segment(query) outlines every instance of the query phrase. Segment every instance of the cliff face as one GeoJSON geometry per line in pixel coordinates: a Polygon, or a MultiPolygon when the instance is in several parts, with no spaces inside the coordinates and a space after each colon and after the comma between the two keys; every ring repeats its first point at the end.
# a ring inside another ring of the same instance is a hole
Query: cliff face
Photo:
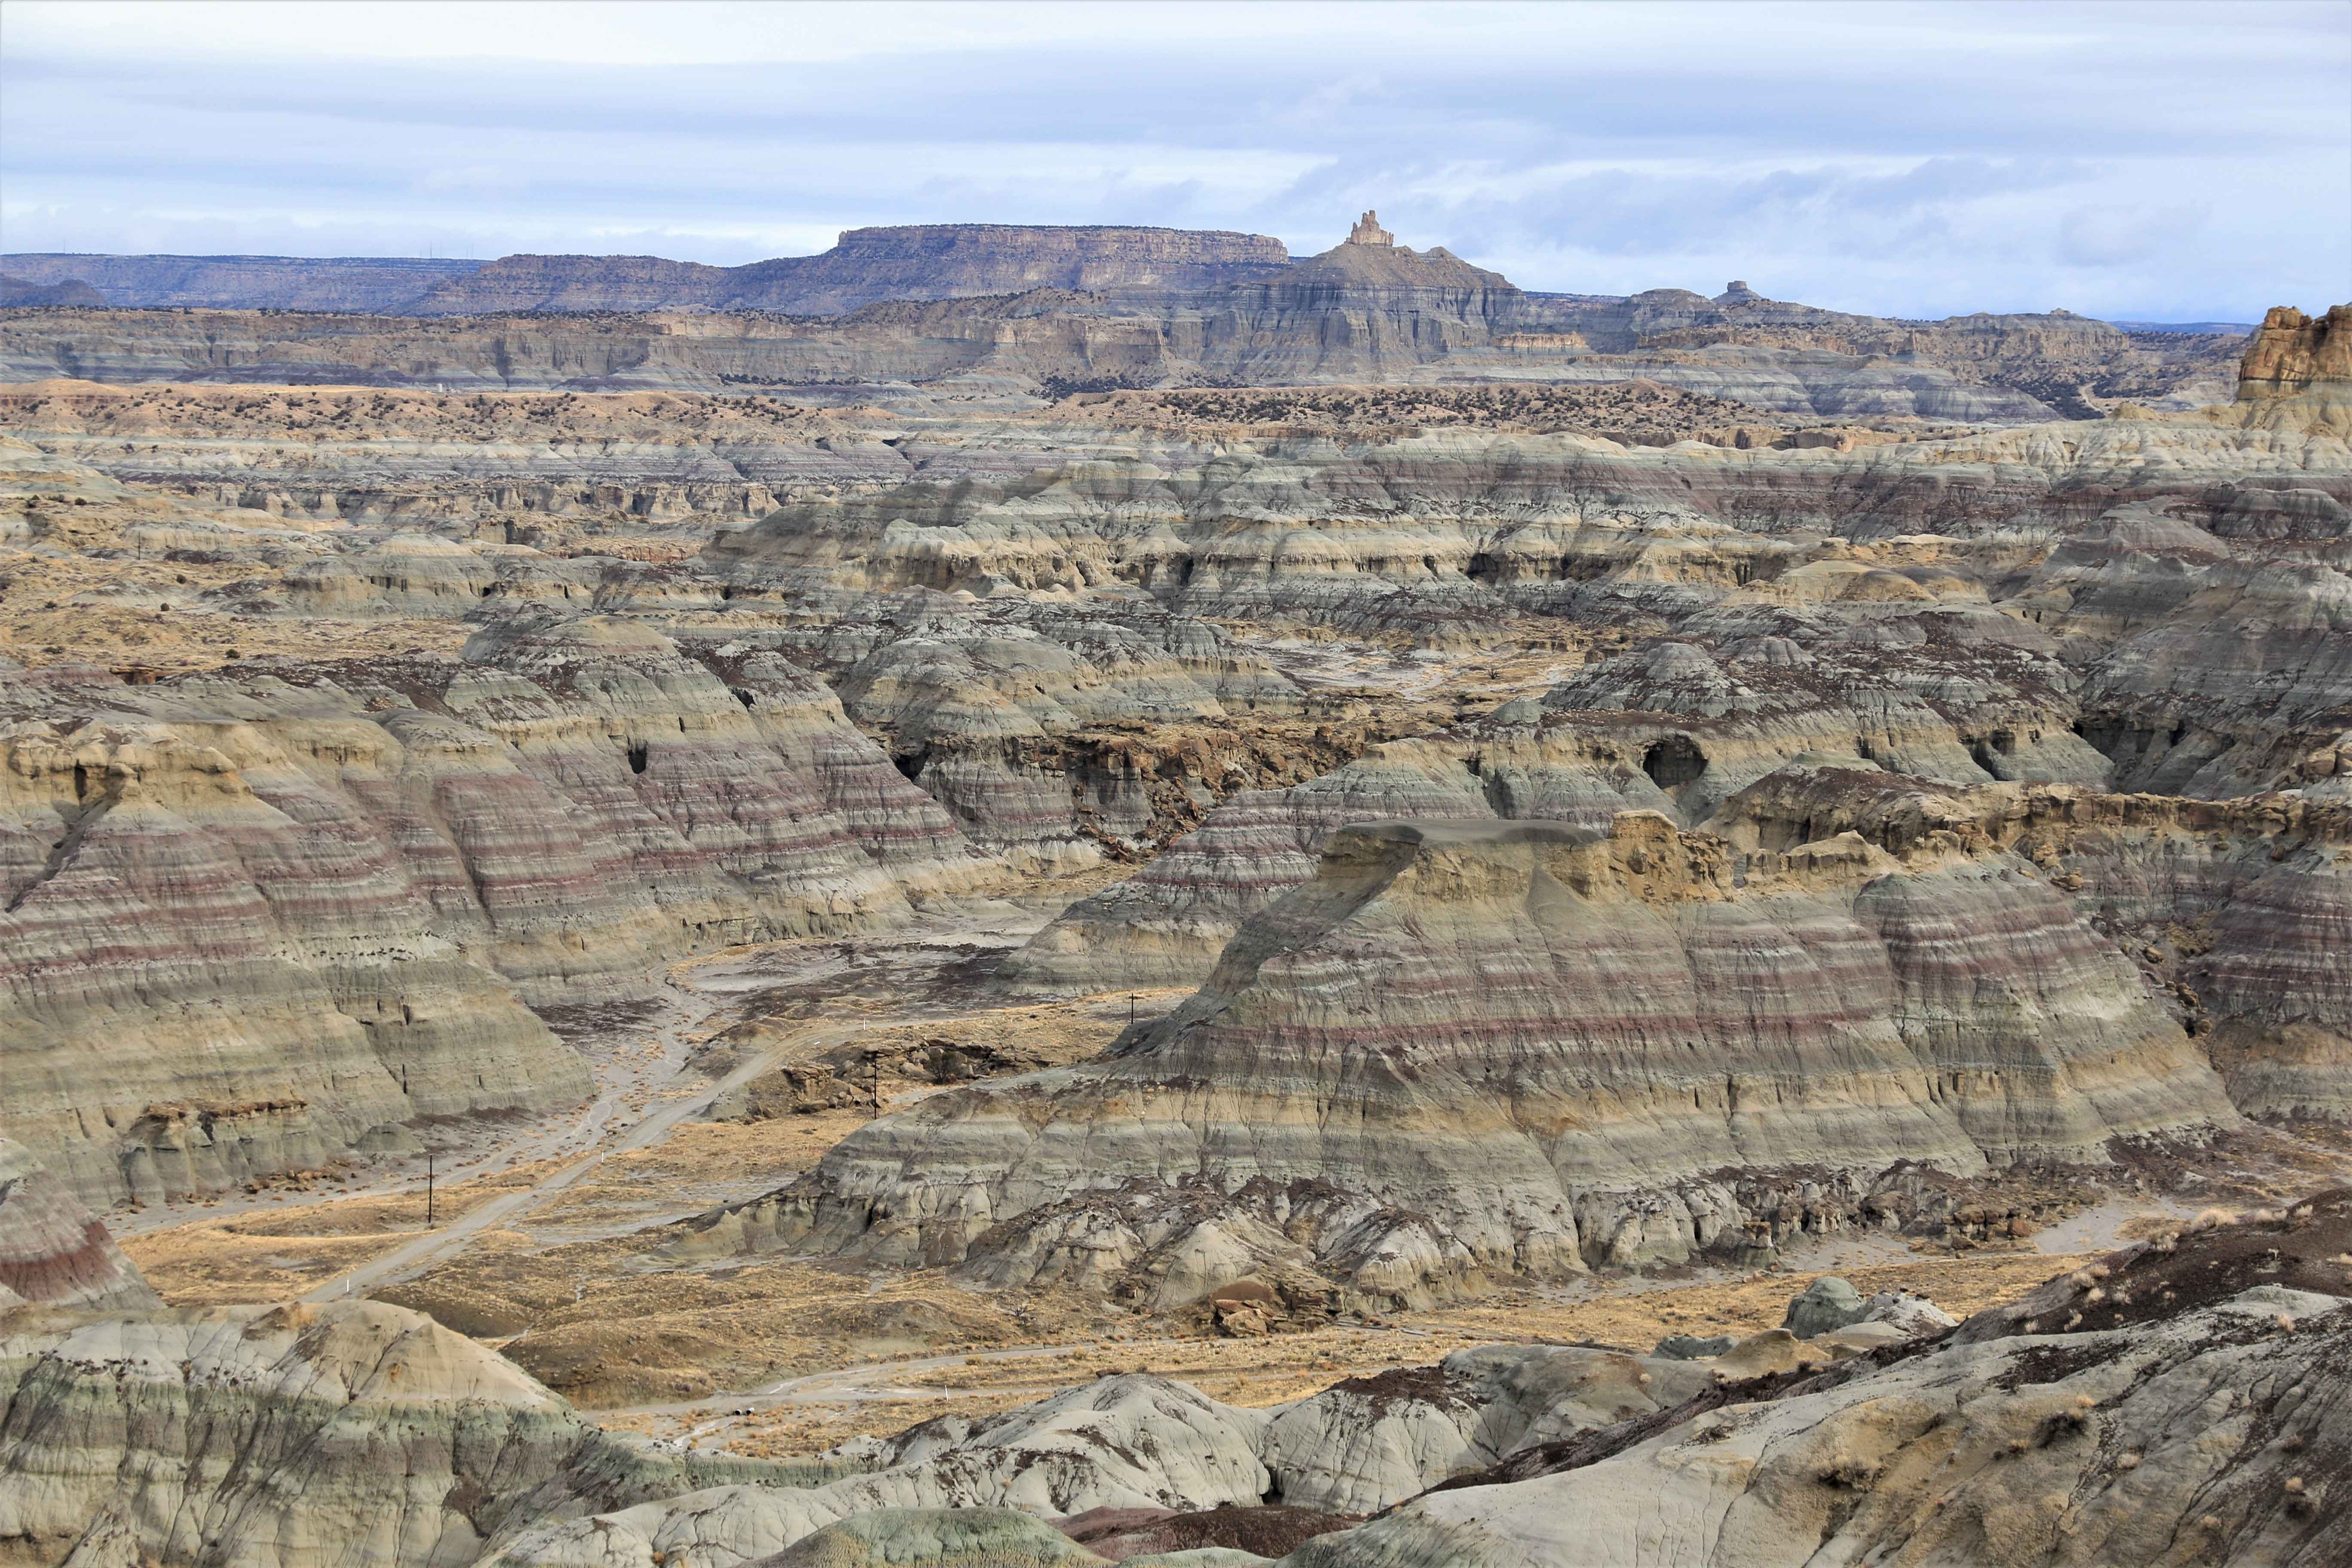
{"type": "Polygon", "coordinates": [[[2316,320],[2292,307],[2273,308],[2249,343],[2241,369],[2234,406],[2209,411],[2208,416],[2253,428],[2302,430],[2342,436],[2352,434],[2352,305],[2336,305],[2316,320]]]}
{"type": "Polygon", "coordinates": [[[2292,307],[2272,308],[2247,348],[2241,370],[2239,395],[2242,400],[2290,396],[2321,384],[2352,384],[2352,305],[2336,305],[2316,320],[2292,307]]]}
{"type": "Polygon", "coordinates": [[[537,310],[594,311],[744,310],[833,316],[883,300],[929,300],[1017,292],[1039,288],[1179,290],[1211,287],[1287,264],[1287,251],[1275,237],[1235,233],[1113,226],[1071,226],[963,224],[849,229],[826,253],[723,268],[652,257],[518,254],[491,261],[422,258],[0,255],[0,270],[38,286],[78,279],[96,287],[103,300],[8,300],[9,304],[112,302],[132,307],[300,310],[437,315],[537,310]]]}
{"type": "Polygon", "coordinates": [[[967,224],[845,230],[833,249],[815,257],[766,261],[736,270],[740,279],[726,302],[731,308],[767,309],[813,314],[840,314],[879,300],[939,299],[1024,292],[1035,289],[1180,290],[1207,288],[1284,268],[1290,258],[1282,242],[1270,237],[1228,232],[1119,226],[1032,226],[967,224]]]}
{"type": "Polygon", "coordinates": [[[734,268],[716,268],[647,257],[510,256],[436,284],[404,309],[419,315],[466,315],[512,310],[635,311],[692,309],[835,316],[882,300],[926,300],[1024,292],[1038,289],[1176,290],[1204,288],[1286,266],[1289,257],[1278,239],[1234,233],[1115,226],[1067,227],[986,225],[940,225],[845,230],[834,248],[814,257],[777,258],[734,268]]]}
{"type": "MultiPolygon", "coordinates": [[[[2147,351],[2112,329],[2077,318],[2006,318],[1996,327],[1916,328],[1855,317],[1767,331],[1697,329],[1647,334],[1622,305],[1561,307],[1439,252],[1345,245],[1297,266],[1252,268],[1244,280],[1184,291],[1113,285],[1083,294],[1055,287],[970,299],[889,300],[836,318],[698,313],[562,317],[219,316],[156,319],[128,312],[28,312],[0,322],[0,371],[16,379],[174,380],[593,391],[663,388],[718,392],[898,383],[969,396],[1207,384],[1401,383],[1447,378],[1597,384],[1640,377],[1766,408],[1819,417],[1910,417],[2011,422],[2090,416],[2127,397],[2168,406],[2217,401],[2226,392],[2227,359],[2147,351]]],[[[526,309],[584,303],[563,258],[534,259],[499,302],[526,309]]],[[[659,291],[667,263],[650,263],[631,300],[659,291]]]]}

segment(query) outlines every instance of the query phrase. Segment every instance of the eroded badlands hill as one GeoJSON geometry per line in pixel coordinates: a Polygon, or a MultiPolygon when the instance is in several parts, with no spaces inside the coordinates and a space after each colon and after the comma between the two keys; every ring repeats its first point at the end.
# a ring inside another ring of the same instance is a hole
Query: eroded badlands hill
{"type": "MultiPolygon", "coordinates": [[[[2080,1118],[2044,1083],[2015,1090],[2054,1131],[1922,1138],[1962,1162],[2093,1157],[2110,1135],[2227,1121],[2211,1082],[2176,1105],[2180,1042],[2251,1115],[2340,1114],[2347,1046],[2339,800],[2352,772],[2352,595],[2344,576],[2352,459],[2325,413],[2341,395],[2326,324],[2279,318],[2231,416],[2140,416],[1969,434],[1743,422],[1685,392],[1234,392],[1080,396],[1017,418],[796,409],[767,398],[43,385],[10,395],[9,717],[12,1011],[37,1093],[10,1099],[10,1129],[89,1197],[199,1192],[331,1157],[389,1121],[562,1105],[586,1088],[574,1058],[529,1009],[573,996],[639,994],[660,959],[730,942],[881,925],[969,882],[1158,855],[1139,874],[1073,906],[1005,969],[1005,984],[1058,990],[1201,984],[1244,924],[1307,880],[1335,829],[1370,818],[1495,817],[1608,829],[1630,809],[1721,838],[1730,907],[1753,902],[1754,860],[1861,832],[1872,854],[2012,889],[1984,931],[2042,931],[2126,960],[2166,1018],[2126,1030],[2156,1113],[2080,1118]],[[2212,808],[2105,798],[2108,791],[2211,800],[2294,791],[2288,802],[2212,808]]],[[[1496,289],[1450,258],[1349,246],[1328,266],[1371,287],[1496,289]]],[[[1890,1026],[1913,1009],[1885,976],[1863,1006],[1890,1026]]],[[[1675,1182],[1629,1153],[1614,1189],[1675,1182]]]]}
{"type": "Polygon", "coordinates": [[[159,1307],[162,1303],[100,1222],[37,1163],[25,1145],[0,1138],[0,1316],[24,1306],[132,1310],[159,1307]]]}
{"type": "Polygon", "coordinates": [[[971,852],[947,816],[844,719],[830,692],[774,659],[733,658],[721,676],[635,624],[591,619],[538,625],[508,622],[477,636],[463,658],[242,666],[134,686],[89,668],[0,673],[8,788],[0,851],[6,870],[4,1125],[84,1195],[164,1197],[327,1163],[374,1128],[415,1118],[570,1104],[589,1089],[581,1062],[525,1005],[643,993],[659,960],[695,947],[903,920],[907,889],[959,878],[971,852]]]}
{"type": "Polygon", "coordinates": [[[668,1450],[601,1432],[504,1359],[412,1313],[370,1302],[115,1314],[18,1312],[0,1337],[0,1525],[25,1561],[287,1567],[333,1561],[403,1568],[660,1568],[681,1558],[713,1568],[888,1563],[912,1568],[1125,1563],[1139,1568],[1336,1568],[1342,1564],[1643,1563],[1663,1547],[1736,1568],[1774,1568],[1827,1547],[1852,1557],[1996,1565],[2238,1563],[2311,1568],[2329,1562],[2352,1437],[2346,1265],[2352,1203],[2340,1189],[2239,1219],[2213,1214],[1952,1324],[1875,1321],[1808,1340],[1769,1330],[1705,1361],[1586,1346],[1496,1343],[1334,1384],[1269,1406],[1229,1405],[1161,1376],[1115,1373],[980,1419],[950,1415],[788,1464],[668,1450]]]}
{"type": "Polygon", "coordinates": [[[1160,1022],[1129,1032],[1103,1062],[950,1092],[852,1135],[793,1188],[709,1221],[698,1246],[814,1247],[895,1265],[955,1263],[994,1283],[1053,1282],[1173,1305],[1240,1274],[1320,1275],[1359,1296],[1403,1304],[1504,1279],[1741,1251],[1799,1222],[1784,1206],[1900,1215],[1904,1198],[1873,1187],[1877,1173],[1906,1159],[1970,1175],[1991,1164],[2098,1163],[2114,1138],[2202,1134],[2237,1122],[2218,1075],[2133,968],[2023,863],[1925,843],[1902,860],[1848,835],[1733,860],[1727,846],[1640,812],[1619,815],[1606,837],[1552,823],[1442,820],[1344,827],[1327,841],[1315,879],[1244,920],[1198,994],[1160,1022]]]}

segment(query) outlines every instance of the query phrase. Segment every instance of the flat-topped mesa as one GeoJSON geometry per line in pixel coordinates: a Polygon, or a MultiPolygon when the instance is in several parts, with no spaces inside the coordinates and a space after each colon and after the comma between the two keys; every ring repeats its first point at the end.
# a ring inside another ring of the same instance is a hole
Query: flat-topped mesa
{"type": "Polygon", "coordinates": [[[754,310],[824,315],[845,313],[881,300],[930,300],[1050,289],[1177,290],[1207,287],[1283,268],[1290,257],[1278,238],[1241,233],[1119,226],[1034,226],[947,224],[845,230],[833,248],[816,256],[774,258],[733,268],[714,268],[653,258],[517,255],[488,263],[473,274],[439,282],[409,309],[429,316],[504,310],[754,310]]]}
{"type": "Polygon", "coordinates": [[[25,255],[0,256],[0,271],[34,287],[80,279],[104,298],[26,300],[11,303],[112,303],[134,307],[268,308],[437,316],[486,312],[751,310],[835,315],[883,300],[934,300],[1051,288],[1199,289],[1287,264],[1283,242],[1269,236],[1133,226],[1040,226],[942,224],[850,229],[826,252],[725,268],[646,256],[513,254],[492,261],[415,258],[25,255]]]}
{"type": "Polygon", "coordinates": [[[1743,886],[1727,842],[1639,810],[1617,815],[1605,835],[1565,823],[1455,818],[1351,824],[1330,835],[1313,879],[1244,921],[1200,991],[1165,1017],[1134,1026],[1098,1061],[948,1092],[862,1128],[790,1188],[704,1220],[680,1250],[831,1253],[887,1264],[953,1264],[990,1284],[1046,1282],[1176,1306],[1240,1274],[1318,1279],[1373,1301],[1414,1302],[1493,1281],[1742,1250],[1755,1227],[1851,1224],[1871,1199],[1873,1175],[1907,1158],[1964,1175],[2018,1162],[2098,1162],[2114,1136],[2238,1122],[2212,1071],[2128,965],[2047,888],[2004,864],[1900,863],[1854,837],[1757,861],[1743,886]]]}

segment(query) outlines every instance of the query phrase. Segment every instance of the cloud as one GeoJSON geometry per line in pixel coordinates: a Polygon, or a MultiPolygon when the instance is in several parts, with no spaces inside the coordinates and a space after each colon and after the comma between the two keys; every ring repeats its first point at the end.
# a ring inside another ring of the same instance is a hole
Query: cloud
{"type": "Polygon", "coordinates": [[[2065,214],[2059,227],[2057,252],[2065,262],[2077,267],[2107,268],[2144,261],[2162,251],[2189,242],[2205,221],[2206,212],[2200,207],[2114,205],[2091,205],[2074,208],[2065,214]]]}
{"type": "Polygon", "coordinates": [[[2320,305],[2345,296],[2352,253],[2352,10],[2338,5],[1606,5],[730,6],[58,5],[11,0],[0,78],[0,242],[8,249],[437,247],[443,254],[630,247],[734,264],[860,224],[931,221],[1129,222],[1254,229],[1319,250],[1370,205],[1409,243],[1442,243],[1531,286],[1600,292],[1745,277],[1782,296],[1906,314],[2063,304],[2101,314],[2245,314],[2276,300],[2320,305]]]}

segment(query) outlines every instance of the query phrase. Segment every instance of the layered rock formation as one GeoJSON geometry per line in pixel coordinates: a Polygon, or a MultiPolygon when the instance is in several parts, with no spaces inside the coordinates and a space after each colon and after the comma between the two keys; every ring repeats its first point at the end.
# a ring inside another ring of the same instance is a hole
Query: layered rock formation
{"type": "Polygon", "coordinates": [[[1963,792],[1850,767],[1791,768],[1734,795],[1713,823],[1738,847],[1771,853],[1822,837],[1848,834],[1899,855],[1938,844],[1975,854],[2011,852],[2041,868],[2094,929],[2111,939],[2154,981],[2167,987],[2243,1111],[2276,1116],[2346,1117],[2347,1064],[2352,1064],[2352,923],[2346,921],[2347,873],[2352,870],[2352,817],[2340,804],[2284,795],[2215,804],[2150,795],[2109,795],[2062,787],[1990,786],[1963,792]]]}
{"type": "Polygon", "coordinates": [[[330,1562],[404,1568],[476,1562],[494,1537],[565,1512],[679,1492],[730,1474],[788,1486],[809,1479],[805,1468],[659,1458],[604,1436],[505,1359],[412,1311],[360,1301],[93,1315],[51,1312],[14,1317],[0,1332],[0,1535],[24,1563],[218,1563],[241,1568],[289,1568],[330,1562]]]}
{"type": "Polygon", "coordinates": [[[460,315],[521,310],[633,311],[696,308],[835,316],[885,300],[921,300],[1024,292],[1035,289],[1173,290],[1204,288],[1285,267],[1290,258],[1280,241],[1262,235],[1111,226],[1067,226],[964,224],[845,230],[833,249],[814,257],[777,258],[730,268],[633,257],[510,256],[440,281],[404,307],[417,315],[460,315]]]}
{"type": "Polygon", "coordinates": [[[103,1310],[153,1309],[162,1303],[101,1223],[56,1181],[21,1143],[0,1138],[0,1317],[23,1305],[103,1310]]]}
{"type": "MultiPolygon", "coordinates": [[[[1197,982],[1245,917],[1308,877],[1331,829],[1367,817],[1494,816],[1604,826],[1623,809],[1657,809],[1695,828],[1774,773],[1883,775],[1924,796],[2009,784],[2332,799],[2352,775],[2344,567],[2352,459],[2324,429],[2138,417],[1922,441],[1657,447],[1604,437],[1580,402],[1430,396],[1407,407],[1349,393],[1273,403],[1069,401],[1031,419],[948,419],[649,394],[599,397],[48,387],[9,400],[43,469],[11,535],[43,563],[109,552],[239,570],[185,596],[238,624],[438,620],[482,629],[465,670],[425,658],[116,686],[85,674],[20,678],[17,713],[44,751],[16,887],[47,887],[51,857],[145,888],[194,805],[90,811],[121,754],[166,731],[229,763],[189,770],[191,802],[253,764],[320,820],[391,821],[290,725],[352,723],[371,791],[429,790],[438,817],[393,832],[390,915],[335,917],[332,942],[286,936],[265,876],[205,851],[138,896],[166,911],[196,887],[238,914],[241,945],[126,947],[117,979],[183,949],[203,952],[205,1010],[327,964],[334,1011],[476,1019],[481,1082],[437,1082],[426,1060],[413,1018],[306,1033],[300,1082],[230,1073],[197,1100],[142,1089],[98,1137],[173,1150],[168,1191],[310,1161],[432,1092],[436,1115],[560,1099],[517,1055],[546,1047],[508,1009],[419,1001],[357,952],[383,931],[460,943],[451,968],[408,967],[452,996],[620,988],[652,958],[700,943],[896,919],[906,887],[954,885],[977,846],[1037,868],[1142,851],[1209,819],[1139,878],[1076,907],[1012,968],[1024,984],[1197,982]],[[1556,650],[1555,689],[1433,739],[1365,748],[1491,707],[1465,691],[1436,718],[1345,718],[1354,700],[1280,668],[1212,617],[1434,653],[1433,666],[1486,646],[1556,650]],[[70,526],[81,503],[131,506],[124,480],[275,511],[219,526],[166,511],[110,534],[70,526]],[[530,877],[487,872],[523,799],[559,802],[580,845],[530,843],[530,877]],[[717,514],[738,519],[693,560],[660,531],[717,514]],[[305,1131],[329,1081],[353,1085],[350,1118],[305,1131]],[[547,634],[531,608],[605,613],[593,632],[547,634]],[[380,1097],[384,1064],[409,1069],[410,1096],[380,1097]]],[[[2211,921],[2217,945],[2155,965],[2186,1023],[2205,1026],[2246,1110],[2291,1114],[2334,1106],[2343,1005],[2329,986],[2332,840],[2290,841],[2248,819],[2221,849],[2133,904],[2137,926],[2211,921]]],[[[1503,309],[1508,285],[1438,253],[1353,242],[1255,288],[1266,310],[1395,308],[1452,321],[1503,309]]],[[[8,919],[50,918],[57,889],[22,893],[8,919]]],[[[1789,313],[1735,289],[1706,310],[1789,313]]],[[[53,964],[94,939],[44,926],[53,964]]],[[[404,329],[436,342],[485,329],[437,321],[404,329]]],[[[1771,854],[1830,837],[1797,818],[1771,854]]],[[[323,1016],[309,992],[272,1029],[323,1016]]],[[[56,1158],[78,1191],[113,1182],[56,1158]]],[[[1699,306],[1648,300],[1654,327],[1699,306]]],[[[929,305],[871,316],[922,325],[929,305]]]]}
{"type": "Polygon", "coordinates": [[[2339,1456],[2352,1434],[2339,1369],[2350,1333],[2342,1298],[2261,1285],[2214,1306],[2135,1331],[1990,1340],[1904,1356],[1881,1371],[1858,1365],[1780,1384],[1766,1398],[1702,1397],[1655,1423],[1633,1423],[1426,1495],[1379,1521],[1314,1540],[1283,1561],[1290,1568],[1363,1568],[1436,1562],[1499,1568],[1560,1563],[1630,1564],[1697,1553],[1727,1566],[1800,1562],[1825,1547],[1853,1560],[1948,1561],[1992,1565],[2245,1563],[2319,1564],[2333,1555],[2326,1521],[2343,1478],[2339,1456]]]}
{"type": "Polygon", "coordinates": [[[986,602],[917,592],[874,603],[824,625],[780,631],[705,632],[740,646],[784,650],[828,678],[850,716],[882,742],[903,774],[940,803],[973,840],[1039,865],[1093,859],[1106,842],[1139,846],[1186,826],[1235,785],[1270,774],[1301,776],[1336,760],[1344,739],[1319,746],[1266,722],[1300,713],[1308,702],[1296,684],[1207,621],[1168,614],[1148,600],[1077,603],[1006,596],[986,602]]]}
{"type": "MultiPolygon", "coordinates": [[[[928,300],[1018,292],[1037,288],[1181,289],[1206,287],[1288,263],[1283,243],[1265,236],[1134,226],[951,224],[848,229],[826,253],[723,268],[649,257],[510,255],[495,260],[354,258],[190,257],[14,254],[0,257],[0,268],[34,285],[84,279],[121,305],[134,307],[299,310],[455,315],[540,310],[607,312],[690,309],[768,310],[809,315],[834,315],[884,300],[928,300]]],[[[101,303],[105,300],[10,300],[7,304],[101,303]]]]}
{"type": "Polygon", "coordinates": [[[2323,384],[2352,384],[2352,305],[2337,305],[2315,320],[2292,307],[2275,307],[2269,311],[2248,347],[2241,371],[2238,396],[2245,402],[2296,395],[2323,384]]]}
{"type": "Polygon", "coordinates": [[[1696,826],[1741,790],[1801,759],[1848,758],[1853,769],[1941,777],[1965,787],[2000,779],[2104,785],[2110,765],[2071,729],[2078,711],[2065,692],[2074,682],[2052,641],[2018,622],[1966,602],[1924,609],[1914,579],[1834,558],[1782,574],[1780,584],[1811,574],[1849,584],[1892,576],[1902,592],[1853,613],[1763,604],[1687,616],[1685,632],[1597,662],[1538,701],[1524,699],[1434,738],[1390,742],[1344,767],[1279,794],[1238,794],[1133,879],[1072,906],[1006,967],[1006,980],[1032,984],[1193,983],[1203,976],[1241,920],[1307,878],[1330,833],[1365,817],[1496,816],[1564,821],[1602,830],[1624,809],[1659,810],[1696,826]]]}
{"type": "Polygon", "coordinates": [[[2337,305],[2315,320],[2291,307],[2273,307],[2252,339],[2241,369],[2236,407],[2206,411],[2205,416],[2257,428],[2324,431],[2341,437],[2352,434],[2352,306],[2337,305]]]}
{"type": "Polygon", "coordinates": [[[1146,230],[932,229],[853,231],[828,255],[725,270],[646,258],[511,258],[450,276],[420,299],[373,307],[457,314],[434,327],[390,319],[220,317],[173,331],[131,316],[21,317],[0,331],[0,364],[19,380],[72,374],[105,380],[255,378],[473,387],[738,387],[894,381],[1003,389],[1008,383],[1055,392],[1192,384],[1478,379],[1615,383],[1636,375],[1806,416],[2007,420],[2095,416],[2127,397],[2181,407],[2209,400],[2233,351],[2219,341],[2134,338],[2076,315],[1966,317],[1927,325],[1844,315],[1729,291],[1718,300],[1668,289],[1621,299],[1530,295],[1443,250],[1397,247],[1374,225],[1360,237],[1292,265],[1263,237],[1146,230]],[[489,313],[514,310],[834,310],[857,308],[840,321],[667,315],[520,322],[489,313]]]}
{"type": "Polygon", "coordinates": [[[1225,1405],[1166,1378],[1119,1373],[993,1416],[946,1416],[803,1461],[769,1462],[655,1448],[598,1431],[499,1357],[409,1312],[372,1303],[112,1314],[17,1312],[0,1342],[0,1527],[26,1563],[207,1563],[268,1568],[331,1560],[405,1568],[656,1568],[683,1555],[709,1568],[889,1562],[909,1568],[1102,1562],[1239,1568],[1270,1559],[1233,1546],[1135,1554],[1139,1536],[1260,1542],[1290,1568],[1441,1563],[1523,1568],[1568,1561],[1631,1563],[1687,1546],[1733,1568],[1769,1568],[1831,1544],[1851,1557],[1990,1563],[2326,1563],[2352,1433],[2345,1247],[2352,1242],[2352,1199],[2338,1190],[2235,1222],[2203,1219],[1968,1319],[1801,1339],[1770,1330],[1709,1361],[1670,1361],[1592,1347],[1495,1345],[1339,1384],[1270,1409],[1225,1405]]]}
{"type": "Polygon", "coordinates": [[[736,587],[807,595],[927,588],[983,592],[1129,584],[1192,614],[1302,621],[1358,633],[1402,631],[1435,644],[1497,634],[1513,616],[1535,614],[1591,622],[1636,615],[1680,617],[1724,600],[1787,605],[1967,602],[2007,593],[2062,530],[2090,527],[2118,506],[2149,498],[2248,548],[2231,571],[2325,601],[2336,567],[2299,586],[2282,579],[2341,548],[2352,459],[2338,441],[2131,421],[2099,425],[2060,442],[2048,427],[1953,443],[1871,446],[1851,453],[1677,447],[1652,453],[1574,436],[1439,429],[1362,445],[1271,439],[1255,450],[1180,439],[1008,473],[955,465],[889,488],[811,498],[714,538],[703,559],[736,587]],[[1955,542],[1929,549],[1913,540],[1929,532],[1955,542]]]}
{"type": "Polygon", "coordinates": [[[1551,823],[1429,822],[1345,828],[1327,842],[1315,880],[1245,920],[1200,993],[1161,1021],[1130,1030],[1105,1062],[942,1094],[852,1135],[793,1187],[703,1221],[697,1250],[788,1247],[892,1263],[962,1263],[976,1278],[1128,1293],[1163,1307],[1199,1298],[1223,1276],[1267,1269],[1325,1277],[1371,1300],[1413,1301],[1496,1279],[1745,1248],[1774,1171],[1842,1172],[1847,1213],[1858,1214],[1872,1174],[1903,1158],[1965,1173],[2014,1162],[2098,1162],[2109,1139],[2234,1124],[2220,1079],[2134,970],[2022,863],[1925,853],[1902,862],[1853,837],[1751,858],[1738,886],[1727,845],[1638,811],[1618,816],[1608,837],[1551,823]]]}
{"type": "Polygon", "coordinates": [[[590,619],[507,623],[478,637],[463,662],[388,658],[344,667],[243,668],[126,688],[91,670],[19,675],[8,683],[5,952],[1,1005],[11,1087],[0,1121],[83,1194],[158,1196],[217,1188],[272,1171],[322,1166],[374,1126],[415,1118],[563,1104],[585,1093],[586,1069],[522,1005],[642,991],[651,963],[695,946],[903,920],[906,887],[956,884],[970,853],[947,816],[842,719],[836,700],[814,680],[756,651],[717,647],[706,666],[633,624],[590,619]]]}

